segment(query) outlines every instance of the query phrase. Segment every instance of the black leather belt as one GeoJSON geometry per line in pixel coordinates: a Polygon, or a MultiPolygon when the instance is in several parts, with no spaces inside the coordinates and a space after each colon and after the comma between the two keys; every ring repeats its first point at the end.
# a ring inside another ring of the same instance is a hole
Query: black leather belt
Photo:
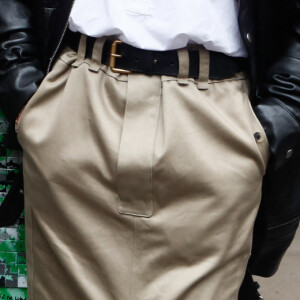
{"type": "MultiPolygon", "coordinates": [[[[149,75],[165,75],[177,77],[179,68],[178,53],[176,50],[162,51],[155,51],[139,49],[124,43],[117,44],[116,54],[121,56],[116,58],[114,67],[116,68],[135,73],[141,73],[149,75]]],[[[219,52],[210,51],[210,61],[209,78],[212,79],[219,80],[232,77],[236,73],[245,70],[247,60],[244,58],[231,57],[219,52]]],[[[189,60],[189,78],[198,78],[199,70],[199,51],[191,49],[192,50],[188,50],[189,60]]],[[[107,39],[104,45],[101,62],[106,65],[110,65],[110,60],[113,40],[107,39]]],[[[75,51],[77,51],[79,42],[80,34],[72,34],[66,43],[75,51]]],[[[93,46],[96,39],[88,36],[87,41],[86,57],[91,59],[93,46]]]]}

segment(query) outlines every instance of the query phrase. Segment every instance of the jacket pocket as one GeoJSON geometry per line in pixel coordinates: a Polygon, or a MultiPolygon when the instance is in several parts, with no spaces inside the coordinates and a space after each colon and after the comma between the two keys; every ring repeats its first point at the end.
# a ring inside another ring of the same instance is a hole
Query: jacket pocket
{"type": "Polygon", "coordinates": [[[270,153],[271,153],[272,167],[275,170],[279,170],[291,160],[293,160],[300,156],[300,126],[298,121],[286,107],[275,98],[267,98],[253,108],[257,117],[265,130],[268,137],[270,153]]]}
{"type": "Polygon", "coordinates": [[[279,267],[281,261],[286,251],[291,244],[295,236],[299,223],[299,217],[292,220],[281,225],[267,228],[264,234],[259,243],[259,247],[255,248],[255,246],[249,262],[249,266],[252,274],[265,277],[269,277],[275,274],[279,267]]]}

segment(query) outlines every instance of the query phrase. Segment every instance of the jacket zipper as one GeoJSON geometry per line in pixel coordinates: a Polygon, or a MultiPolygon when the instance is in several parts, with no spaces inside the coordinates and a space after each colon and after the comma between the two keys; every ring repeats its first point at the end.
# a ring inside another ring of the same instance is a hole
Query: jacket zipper
{"type": "Polygon", "coordinates": [[[69,24],[69,20],[73,6],[74,6],[75,0],[73,0],[70,9],[68,16],[67,21],[64,27],[63,31],[61,35],[58,43],[54,51],[52,56],[49,61],[49,63],[47,69],[47,75],[50,71],[50,69],[52,65],[54,59],[61,45],[62,41],[64,37],[69,24]]]}

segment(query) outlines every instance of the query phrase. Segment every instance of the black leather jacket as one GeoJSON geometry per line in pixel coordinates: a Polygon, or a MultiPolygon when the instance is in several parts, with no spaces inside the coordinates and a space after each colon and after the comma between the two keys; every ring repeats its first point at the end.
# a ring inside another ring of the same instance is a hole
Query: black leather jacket
{"type": "MultiPolygon", "coordinates": [[[[251,80],[252,102],[254,109],[266,132],[269,142],[271,155],[264,181],[262,202],[257,219],[254,233],[252,254],[249,264],[250,273],[270,277],[277,269],[283,254],[292,241],[299,222],[300,210],[300,66],[300,0],[234,0],[239,2],[239,14],[238,19],[241,33],[249,52],[249,75],[251,80]]],[[[44,76],[48,72],[64,41],[63,37],[67,29],[67,23],[73,0],[0,0],[0,105],[12,125],[20,110],[37,89],[44,76]]],[[[7,142],[11,147],[14,141],[13,126],[11,127],[7,142]]]]}

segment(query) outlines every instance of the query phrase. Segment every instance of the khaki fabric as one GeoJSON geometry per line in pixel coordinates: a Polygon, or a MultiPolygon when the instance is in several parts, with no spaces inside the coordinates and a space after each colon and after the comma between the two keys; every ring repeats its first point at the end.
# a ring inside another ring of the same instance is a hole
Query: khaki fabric
{"type": "Polygon", "coordinates": [[[121,300],[236,300],[250,253],[253,227],[261,196],[261,184],[268,158],[268,142],[264,132],[251,107],[248,96],[247,82],[242,73],[222,81],[208,81],[208,89],[199,89],[197,80],[189,78],[185,84],[179,84],[176,77],[135,74],[128,75],[112,73],[106,65],[95,66],[96,60],[84,59],[78,63],[76,53],[66,48],[25,108],[19,124],[18,138],[24,150],[25,209],[28,276],[28,296],[30,300],[82,299],[121,300]],[[254,139],[255,132],[260,132],[260,139],[254,139]]]}

